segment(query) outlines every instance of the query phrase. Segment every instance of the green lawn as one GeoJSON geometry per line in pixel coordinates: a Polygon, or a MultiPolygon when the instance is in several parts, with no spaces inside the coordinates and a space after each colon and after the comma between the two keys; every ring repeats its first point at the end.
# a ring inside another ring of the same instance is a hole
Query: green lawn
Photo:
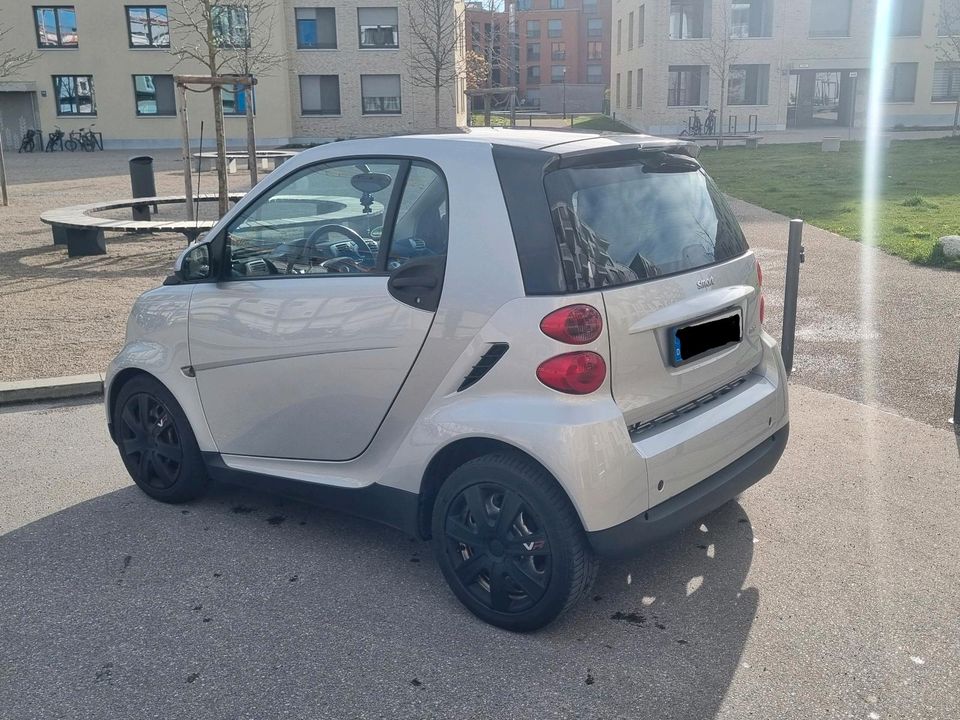
{"type": "Polygon", "coordinates": [[[573,123],[573,128],[577,130],[589,130],[599,132],[620,132],[631,133],[635,132],[627,126],[608,116],[602,115],[590,115],[588,116],[575,116],[573,123]]]}
{"type": "MultiPolygon", "coordinates": [[[[754,151],[743,148],[705,149],[699,155],[703,165],[726,193],[790,217],[799,217],[812,224],[856,240],[861,239],[863,142],[844,142],[839,153],[822,153],[819,144],[761,146],[754,151]]],[[[879,211],[878,244],[883,250],[916,263],[960,269],[960,262],[946,260],[933,250],[940,235],[960,234],[960,140],[944,139],[894,142],[884,153],[883,179],[879,211]]]]}
{"type": "MultiPolygon", "coordinates": [[[[510,120],[509,116],[504,116],[491,114],[490,123],[490,127],[510,127],[510,120]]],[[[473,113],[471,119],[471,126],[476,127],[484,127],[484,114],[480,112],[478,113],[473,113]]]]}

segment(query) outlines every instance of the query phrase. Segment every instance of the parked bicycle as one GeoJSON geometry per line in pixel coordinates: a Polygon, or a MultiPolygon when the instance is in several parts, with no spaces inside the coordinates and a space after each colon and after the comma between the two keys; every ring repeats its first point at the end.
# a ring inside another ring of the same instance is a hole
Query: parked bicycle
{"type": "Polygon", "coordinates": [[[33,129],[27,129],[22,138],[18,151],[19,154],[24,152],[31,153],[35,151],[36,147],[36,139],[38,135],[37,131],[33,129]]]}
{"type": "Polygon", "coordinates": [[[100,149],[100,144],[97,136],[93,129],[95,123],[88,128],[82,128],[70,132],[69,137],[64,144],[65,149],[72,152],[78,149],[82,149],[87,152],[91,152],[100,149]]]}
{"type": "Polygon", "coordinates": [[[698,136],[702,134],[702,122],[697,108],[690,108],[693,115],[688,117],[687,124],[687,128],[680,132],[680,137],[691,136],[698,136]]]}
{"type": "Polygon", "coordinates": [[[708,115],[703,124],[703,132],[707,135],[712,135],[716,134],[717,128],[717,109],[710,109],[708,115]]]}
{"type": "Polygon", "coordinates": [[[45,152],[53,152],[58,146],[60,150],[64,150],[64,143],[63,141],[65,134],[59,126],[55,126],[55,131],[48,134],[48,140],[45,147],[45,152]]]}

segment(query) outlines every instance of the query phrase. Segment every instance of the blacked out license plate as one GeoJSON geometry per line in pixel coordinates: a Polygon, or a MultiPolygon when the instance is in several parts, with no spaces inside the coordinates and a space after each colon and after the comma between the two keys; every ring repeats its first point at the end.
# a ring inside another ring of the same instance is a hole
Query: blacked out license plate
{"type": "Polygon", "coordinates": [[[689,325],[676,327],[671,330],[672,348],[671,362],[675,366],[681,365],[713,351],[742,341],[742,324],[740,311],[720,317],[689,325]]]}

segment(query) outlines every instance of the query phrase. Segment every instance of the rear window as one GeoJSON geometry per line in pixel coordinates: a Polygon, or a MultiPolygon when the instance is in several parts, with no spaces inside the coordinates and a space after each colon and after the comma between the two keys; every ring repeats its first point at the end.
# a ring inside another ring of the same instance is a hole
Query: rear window
{"type": "Polygon", "coordinates": [[[731,259],[744,253],[749,247],[732,212],[714,183],[695,162],[686,157],[657,152],[631,164],[579,166],[556,170],[547,174],[544,181],[552,218],[560,247],[563,270],[570,291],[610,287],[693,270],[731,259]]]}

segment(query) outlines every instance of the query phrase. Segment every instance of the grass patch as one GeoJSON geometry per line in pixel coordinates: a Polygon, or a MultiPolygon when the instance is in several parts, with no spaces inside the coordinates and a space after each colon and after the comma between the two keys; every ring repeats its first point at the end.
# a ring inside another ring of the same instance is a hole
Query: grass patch
{"type": "Polygon", "coordinates": [[[636,132],[624,124],[606,115],[591,115],[587,116],[578,116],[574,117],[572,127],[577,130],[582,130],[600,132],[616,132],[631,133],[636,132]]]}
{"type": "MultiPolygon", "coordinates": [[[[500,115],[491,114],[490,121],[490,127],[510,127],[510,118],[500,115]]],[[[473,113],[471,119],[471,126],[476,127],[484,127],[484,114],[482,113],[473,113]]]]}
{"type": "MultiPolygon", "coordinates": [[[[863,143],[843,142],[840,153],[822,153],[819,144],[767,145],[754,150],[742,148],[704,149],[700,155],[702,163],[726,193],[785,215],[802,218],[809,223],[854,239],[861,238],[863,143]]],[[[936,241],[940,236],[960,234],[960,143],[947,138],[897,142],[884,152],[878,223],[878,246],[887,252],[919,264],[960,269],[960,261],[949,261],[936,251],[936,241]]]]}

